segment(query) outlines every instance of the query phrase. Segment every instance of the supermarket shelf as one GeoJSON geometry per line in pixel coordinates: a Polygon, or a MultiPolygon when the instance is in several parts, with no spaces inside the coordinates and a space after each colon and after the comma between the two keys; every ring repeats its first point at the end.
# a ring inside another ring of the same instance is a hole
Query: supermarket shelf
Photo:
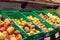
{"type": "Polygon", "coordinates": [[[30,1],[1,1],[3,2],[7,2],[18,3],[25,2],[32,3],[41,4],[45,5],[56,6],[60,6],[60,4],[58,3],[54,3],[42,2],[30,1]]]}
{"type": "Polygon", "coordinates": [[[37,2],[29,1],[29,3],[35,3],[40,4],[51,5],[56,6],[60,6],[60,4],[49,3],[43,2],[37,2]]]}

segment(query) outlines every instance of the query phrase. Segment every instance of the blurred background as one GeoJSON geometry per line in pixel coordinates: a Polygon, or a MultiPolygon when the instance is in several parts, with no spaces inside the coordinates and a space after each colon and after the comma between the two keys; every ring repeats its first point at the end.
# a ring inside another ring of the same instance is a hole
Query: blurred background
{"type": "Polygon", "coordinates": [[[6,9],[4,10],[9,9],[18,9],[24,11],[28,11],[35,10],[39,9],[37,10],[46,9],[54,9],[55,7],[55,9],[60,6],[60,1],[54,0],[0,0],[0,10],[6,9]]]}

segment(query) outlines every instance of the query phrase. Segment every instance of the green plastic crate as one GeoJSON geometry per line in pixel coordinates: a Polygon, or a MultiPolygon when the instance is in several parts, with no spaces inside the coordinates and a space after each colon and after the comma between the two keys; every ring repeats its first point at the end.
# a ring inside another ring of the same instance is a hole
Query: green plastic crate
{"type": "MultiPolygon", "coordinates": [[[[58,16],[56,17],[60,18],[60,16],[54,12],[53,12],[49,10],[45,10],[43,13],[48,16],[47,14],[49,13],[53,15],[54,16],[58,16]]],[[[55,30],[60,31],[60,27],[59,27],[55,30]]],[[[60,23],[59,22],[59,24],[60,24],[60,23]]]]}
{"type": "MultiPolygon", "coordinates": [[[[30,22],[31,21],[27,19],[22,13],[18,11],[19,12],[13,11],[1,11],[6,15],[10,17],[8,18],[14,19],[14,18],[18,19],[23,18],[26,22],[30,22]]],[[[38,38],[41,38],[45,35],[42,30],[35,25],[36,30],[39,30],[40,32],[40,33],[33,35],[30,36],[22,29],[20,28],[18,28],[22,30],[19,31],[22,31],[23,30],[23,32],[20,32],[25,36],[26,36],[28,40],[34,40],[38,38]]],[[[16,25],[20,26],[17,24],[16,24],[16,25]]]]}
{"type": "MultiPolygon", "coordinates": [[[[37,11],[32,11],[37,13],[34,15],[37,15],[41,13],[47,16],[45,13],[47,13],[43,10],[41,11],[35,10],[37,11]]],[[[48,23],[50,25],[51,25],[51,27],[55,29],[55,33],[56,32],[59,30],[57,29],[56,28],[45,20],[47,24],[48,23]]],[[[41,18],[44,20],[42,17],[41,18]]],[[[40,17],[40,16],[39,15],[39,17],[40,17]]]]}
{"type": "Polygon", "coordinates": [[[50,10],[45,10],[43,11],[49,12],[53,15],[56,16],[60,18],[60,14],[59,16],[57,13],[50,10]]]}
{"type": "MultiPolygon", "coordinates": [[[[24,36],[24,35],[23,36],[21,32],[20,31],[20,30],[14,22],[12,20],[12,24],[15,30],[19,30],[19,31],[21,34],[22,35],[23,37],[23,39],[24,40],[27,38],[25,37],[24,36]]],[[[0,13],[2,16],[2,21],[3,21],[8,18],[10,18],[4,14],[0,11],[0,13]]]]}
{"type": "Polygon", "coordinates": [[[35,13],[37,12],[25,12],[23,13],[27,18],[27,16],[32,15],[32,16],[37,18],[41,20],[39,21],[46,26],[48,28],[53,28],[53,29],[54,30],[46,33],[47,36],[51,35],[57,31],[54,29],[55,28],[53,27],[48,23],[42,19],[42,18],[38,16],[39,15],[35,13]]]}

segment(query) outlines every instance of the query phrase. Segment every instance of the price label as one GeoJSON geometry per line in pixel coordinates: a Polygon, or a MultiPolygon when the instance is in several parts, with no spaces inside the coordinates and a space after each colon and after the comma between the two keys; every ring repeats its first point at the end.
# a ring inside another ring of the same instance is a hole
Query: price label
{"type": "Polygon", "coordinates": [[[46,38],[43,39],[45,40],[50,40],[50,37],[46,37],[46,38]]]}
{"type": "Polygon", "coordinates": [[[56,39],[57,38],[59,37],[59,33],[57,32],[55,35],[56,39]]]}

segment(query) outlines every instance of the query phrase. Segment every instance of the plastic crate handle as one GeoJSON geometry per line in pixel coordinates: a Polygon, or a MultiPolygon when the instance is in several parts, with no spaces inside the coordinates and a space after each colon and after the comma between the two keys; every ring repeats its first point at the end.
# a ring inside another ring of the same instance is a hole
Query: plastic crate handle
{"type": "Polygon", "coordinates": [[[6,12],[8,15],[15,15],[15,12],[11,12],[10,11],[6,12]]]}

